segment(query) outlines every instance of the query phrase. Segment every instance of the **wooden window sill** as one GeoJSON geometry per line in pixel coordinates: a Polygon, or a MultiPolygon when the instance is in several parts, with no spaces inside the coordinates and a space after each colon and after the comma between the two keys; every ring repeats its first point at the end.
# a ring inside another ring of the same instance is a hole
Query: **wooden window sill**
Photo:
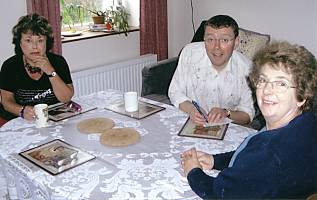
{"type": "MultiPolygon", "coordinates": [[[[115,32],[117,31],[111,32],[92,32],[88,30],[85,30],[81,35],[77,36],[62,36],[62,43],[66,43],[76,41],[90,39],[100,37],[110,36],[111,35],[124,34],[124,32],[115,32]]],[[[139,27],[130,27],[130,30],[127,32],[132,32],[139,31],[139,27]]]]}

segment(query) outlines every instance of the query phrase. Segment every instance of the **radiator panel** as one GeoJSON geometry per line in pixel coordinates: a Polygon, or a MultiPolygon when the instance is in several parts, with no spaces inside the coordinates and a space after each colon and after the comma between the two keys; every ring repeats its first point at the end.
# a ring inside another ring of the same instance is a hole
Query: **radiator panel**
{"type": "Polygon", "coordinates": [[[75,97],[86,95],[95,92],[102,91],[108,89],[114,89],[119,90],[123,92],[130,91],[137,91],[139,95],[141,94],[142,84],[142,76],[141,72],[144,66],[153,63],[157,62],[157,56],[154,54],[148,54],[140,57],[112,64],[97,67],[72,73],[72,77],[75,93],[75,97]]]}

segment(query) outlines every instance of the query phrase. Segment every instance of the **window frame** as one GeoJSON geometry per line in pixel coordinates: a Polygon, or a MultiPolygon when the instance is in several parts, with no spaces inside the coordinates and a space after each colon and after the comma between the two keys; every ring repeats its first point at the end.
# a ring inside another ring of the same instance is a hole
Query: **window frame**
{"type": "MultiPolygon", "coordinates": [[[[77,23],[73,24],[74,29],[83,32],[79,35],[73,36],[61,36],[61,40],[62,44],[71,42],[76,41],[89,39],[108,36],[123,34],[126,34],[122,31],[115,31],[111,32],[99,31],[90,31],[89,28],[92,24],[92,20],[88,22],[83,22],[85,23],[81,25],[77,23]]],[[[129,31],[126,32],[126,33],[138,31],[140,30],[140,20],[139,15],[136,15],[134,11],[136,11],[136,7],[140,8],[139,6],[135,6],[135,0],[127,0],[122,4],[122,0],[116,2],[120,5],[128,6],[130,8],[128,12],[129,12],[130,16],[130,20],[129,20],[132,25],[138,25],[136,26],[129,26],[129,31]],[[133,1],[134,6],[129,6],[133,1]],[[133,17],[131,17],[131,13],[134,13],[133,17]]],[[[61,19],[61,32],[66,31],[68,30],[64,28],[68,26],[68,24],[63,24],[63,22],[61,19]]],[[[62,6],[60,6],[60,11],[62,15],[62,6]]],[[[61,5],[61,1],[59,0],[59,1],[61,5]]],[[[139,14],[139,9],[138,12],[139,14]]]]}

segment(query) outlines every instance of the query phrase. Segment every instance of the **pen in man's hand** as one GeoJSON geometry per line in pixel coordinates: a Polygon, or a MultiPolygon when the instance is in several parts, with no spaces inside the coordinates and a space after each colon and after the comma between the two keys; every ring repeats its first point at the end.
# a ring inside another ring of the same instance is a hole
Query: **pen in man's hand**
{"type": "Polygon", "coordinates": [[[192,103],[197,110],[204,118],[207,124],[208,122],[208,118],[207,117],[202,111],[200,107],[197,103],[197,101],[196,103],[193,99],[192,102],[192,103]]]}

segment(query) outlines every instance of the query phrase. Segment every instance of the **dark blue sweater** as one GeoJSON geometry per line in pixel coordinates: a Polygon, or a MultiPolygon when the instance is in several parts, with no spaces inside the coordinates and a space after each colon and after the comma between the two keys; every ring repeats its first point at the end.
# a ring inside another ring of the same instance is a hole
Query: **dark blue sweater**
{"type": "Polygon", "coordinates": [[[262,132],[251,138],[247,145],[237,156],[232,167],[227,167],[234,152],[214,155],[215,162],[214,169],[222,170],[215,178],[208,176],[199,168],[195,168],[190,171],[187,177],[189,183],[193,191],[203,199],[218,198],[304,198],[317,191],[317,136],[316,132],[317,128],[316,120],[312,113],[307,112],[302,114],[291,121],[288,125],[278,129],[262,132]]]}

